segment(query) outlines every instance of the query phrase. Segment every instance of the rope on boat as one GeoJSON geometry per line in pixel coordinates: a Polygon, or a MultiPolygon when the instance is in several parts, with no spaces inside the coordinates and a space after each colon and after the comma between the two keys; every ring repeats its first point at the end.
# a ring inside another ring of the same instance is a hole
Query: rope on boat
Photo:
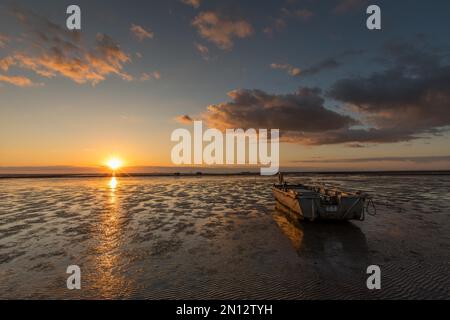
{"type": "Polygon", "coordinates": [[[373,201],[373,199],[369,199],[368,198],[367,203],[364,209],[364,210],[368,215],[372,216],[376,216],[377,214],[377,210],[373,201]],[[369,209],[370,206],[373,210],[371,212],[369,209]]]}

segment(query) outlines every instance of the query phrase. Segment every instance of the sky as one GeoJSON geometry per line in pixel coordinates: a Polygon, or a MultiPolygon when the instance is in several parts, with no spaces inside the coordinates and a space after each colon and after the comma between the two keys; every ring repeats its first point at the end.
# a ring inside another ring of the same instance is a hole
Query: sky
{"type": "Polygon", "coordinates": [[[23,167],[98,167],[112,156],[120,157],[127,166],[172,166],[170,134],[179,127],[192,128],[192,120],[201,120],[210,128],[279,128],[281,137],[280,159],[282,166],[308,170],[450,170],[449,130],[450,126],[450,44],[448,40],[450,1],[375,1],[382,11],[382,30],[367,30],[366,25],[368,1],[362,0],[215,1],[211,0],[135,1],[76,1],[81,10],[81,31],[69,31],[66,27],[66,9],[73,1],[2,1],[0,8],[0,171],[7,172],[23,167]]]}

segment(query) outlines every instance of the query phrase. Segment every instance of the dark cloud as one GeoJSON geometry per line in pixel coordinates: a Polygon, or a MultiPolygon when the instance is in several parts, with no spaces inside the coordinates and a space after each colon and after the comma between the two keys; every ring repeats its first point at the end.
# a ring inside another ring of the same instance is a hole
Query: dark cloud
{"type": "Polygon", "coordinates": [[[324,71],[335,69],[340,67],[344,64],[340,61],[348,56],[364,54],[364,50],[347,50],[333,57],[327,58],[320,61],[304,69],[290,65],[291,64],[272,63],[270,68],[285,70],[289,75],[297,77],[302,76],[310,76],[318,74],[324,71]]]}
{"type": "Polygon", "coordinates": [[[340,53],[335,56],[324,59],[302,70],[299,75],[304,76],[315,75],[324,71],[338,68],[342,66],[343,64],[341,60],[347,57],[352,56],[364,54],[364,50],[347,50],[340,53]]]}
{"type": "MultiPolygon", "coordinates": [[[[385,51],[389,65],[382,70],[365,77],[355,77],[338,80],[330,89],[328,96],[343,103],[355,114],[355,118],[324,108],[324,98],[319,89],[301,88],[296,93],[280,95],[271,94],[258,90],[235,90],[229,93],[232,101],[209,106],[201,116],[209,126],[221,129],[230,128],[280,128],[283,141],[308,145],[346,144],[362,147],[366,144],[393,143],[428,138],[434,135],[441,135],[450,128],[450,67],[445,61],[445,55],[412,45],[399,43],[386,46],[385,51]]],[[[346,51],[337,57],[358,53],[362,51],[346,51]]],[[[336,64],[330,62],[319,65],[330,67],[336,64]]],[[[318,68],[311,68],[310,73],[317,72],[318,68]]],[[[278,68],[283,65],[273,65],[278,68]]]]}
{"type": "Polygon", "coordinates": [[[336,130],[328,130],[317,133],[293,132],[290,133],[285,141],[293,143],[299,143],[307,145],[326,145],[348,143],[375,143],[373,144],[382,143],[393,143],[417,139],[420,138],[413,133],[415,132],[409,132],[400,128],[382,129],[375,128],[361,129],[347,127],[336,130]]]}
{"type": "Polygon", "coordinates": [[[322,71],[339,67],[342,64],[333,58],[329,58],[322,61],[308,68],[302,70],[301,75],[314,75],[319,73],[322,71]]]}
{"type": "Polygon", "coordinates": [[[293,161],[291,162],[298,163],[355,163],[378,162],[403,162],[426,163],[440,162],[442,161],[446,162],[450,161],[450,156],[413,156],[411,157],[379,157],[357,158],[330,159],[303,160],[293,161]]]}
{"type": "Polygon", "coordinates": [[[383,71],[371,74],[367,77],[358,77],[343,79],[336,82],[329,92],[331,97],[349,105],[357,112],[364,116],[367,122],[383,134],[387,133],[386,139],[391,138],[395,140],[406,140],[427,134],[437,134],[450,125],[450,67],[445,61],[444,56],[432,51],[406,44],[388,45],[385,50],[390,57],[391,64],[383,71]]]}
{"type": "Polygon", "coordinates": [[[81,43],[81,31],[71,31],[56,24],[44,17],[37,14],[33,11],[17,5],[14,5],[9,8],[10,13],[27,29],[30,34],[34,34],[34,37],[30,38],[35,44],[39,44],[41,40],[47,42],[53,40],[57,42],[66,43],[70,45],[71,47],[81,43]]]}
{"type": "Polygon", "coordinates": [[[180,115],[182,116],[178,116],[175,118],[175,122],[176,121],[181,124],[191,124],[194,120],[188,115],[180,115]]]}
{"type": "Polygon", "coordinates": [[[314,88],[301,88],[293,94],[273,95],[260,90],[234,90],[228,94],[233,101],[209,106],[207,111],[202,114],[201,118],[211,127],[223,130],[230,128],[255,128],[280,129],[283,135],[283,139],[287,141],[293,137],[299,142],[308,143],[308,136],[321,135],[325,132],[332,130],[341,130],[358,123],[348,116],[337,113],[324,107],[324,100],[319,90],[314,88]]]}

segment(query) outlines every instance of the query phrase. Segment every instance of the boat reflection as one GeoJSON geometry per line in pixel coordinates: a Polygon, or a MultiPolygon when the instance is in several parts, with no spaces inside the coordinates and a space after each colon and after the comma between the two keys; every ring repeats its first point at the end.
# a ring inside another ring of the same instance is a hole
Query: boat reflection
{"type": "Polygon", "coordinates": [[[292,221],[287,215],[282,212],[277,210],[273,216],[274,220],[283,233],[285,235],[286,235],[297,252],[299,252],[302,247],[304,235],[303,229],[301,227],[298,222],[292,221]]]}
{"type": "Polygon", "coordinates": [[[365,271],[368,265],[368,247],[366,238],[363,232],[354,224],[350,222],[301,222],[293,216],[277,207],[273,217],[278,226],[283,233],[290,241],[300,257],[320,261],[320,265],[318,269],[326,269],[341,272],[351,271],[352,270],[365,271]]]}

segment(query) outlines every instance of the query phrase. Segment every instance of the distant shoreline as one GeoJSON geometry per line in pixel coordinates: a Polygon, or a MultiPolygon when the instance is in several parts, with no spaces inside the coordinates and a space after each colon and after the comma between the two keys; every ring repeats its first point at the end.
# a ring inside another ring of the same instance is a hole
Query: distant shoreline
{"type": "MultiPolygon", "coordinates": [[[[292,171],[282,172],[286,175],[356,175],[379,176],[431,176],[445,176],[450,175],[450,170],[445,170],[441,171],[322,171],[310,172],[292,171]]],[[[260,176],[259,172],[218,173],[204,172],[199,171],[194,173],[181,173],[177,172],[169,173],[117,173],[115,177],[177,177],[224,176],[260,176]]],[[[0,179],[33,179],[66,178],[105,178],[112,177],[112,175],[107,173],[65,174],[47,174],[0,174],[0,179]]]]}

